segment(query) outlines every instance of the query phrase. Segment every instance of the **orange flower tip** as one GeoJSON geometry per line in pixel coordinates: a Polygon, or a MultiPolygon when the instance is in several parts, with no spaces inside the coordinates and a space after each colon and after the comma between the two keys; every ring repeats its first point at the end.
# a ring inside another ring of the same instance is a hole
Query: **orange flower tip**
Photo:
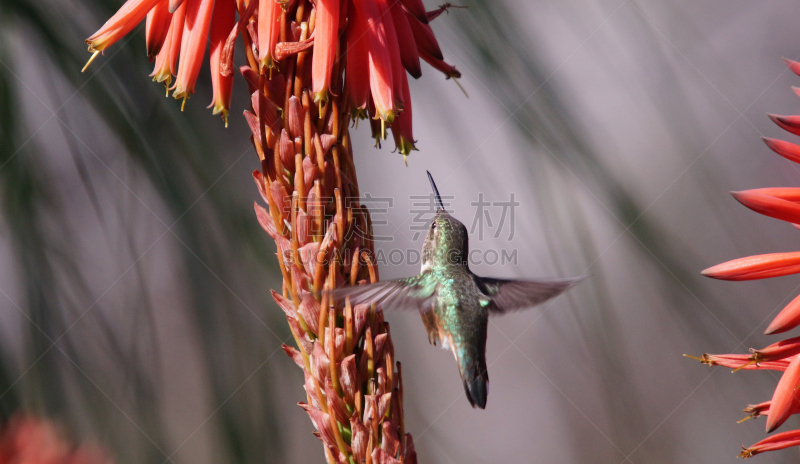
{"type": "Polygon", "coordinates": [[[791,87],[791,88],[794,93],[799,96],[800,96],[800,87],[794,86],[791,87]]]}
{"type": "MultiPolygon", "coordinates": [[[[82,73],[86,71],[91,64],[101,52],[101,50],[95,50],[90,58],[82,69],[81,71],[82,73]]],[[[90,46],[90,50],[91,52],[91,48],[90,46]]]]}
{"type": "Polygon", "coordinates": [[[800,75],[800,64],[796,61],[787,58],[783,58],[784,63],[785,63],[790,70],[796,74],[800,75]]]}
{"type": "Polygon", "coordinates": [[[767,328],[764,333],[766,335],[770,335],[782,333],[787,331],[794,327],[791,325],[785,327],[783,322],[774,320],[767,328]]]}

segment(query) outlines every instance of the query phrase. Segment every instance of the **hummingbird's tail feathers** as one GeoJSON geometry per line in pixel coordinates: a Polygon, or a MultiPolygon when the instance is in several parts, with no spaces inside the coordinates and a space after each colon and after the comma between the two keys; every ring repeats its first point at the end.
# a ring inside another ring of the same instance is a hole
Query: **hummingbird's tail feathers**
{"type": "Polygon", "coordinates": [[[419,275],[407,278],[392,280],[363,285],[344,287],[332,290],[328,294],[332,301],[337,303],[342,302],[349,298],[351,305],[372,304],[385,311],[408,310],[416,309],[422,312],[430,311],[436,292],[436,286],[428,284],[424,277],[419,275]]]}
{"type": "Polygon", "coordinates": [[[585,276],[574,278],[526,281],[489,278],[474,276],[475,283],[484,295],[491,298],[495,304],[489,306],[492,314],[504,314],[508,312],[530,308],[556,297],[586,278],[585,276]]]}
{"type": "Polygon", "coordinates": [[[462,373],[463,383],[467,398],[473,408],[485,409],[488,396],[489,384],[488,374],[486,370],[485,363],[481,372],[478,372],[478,369],[465,375],[466,373],[462,373]]]}

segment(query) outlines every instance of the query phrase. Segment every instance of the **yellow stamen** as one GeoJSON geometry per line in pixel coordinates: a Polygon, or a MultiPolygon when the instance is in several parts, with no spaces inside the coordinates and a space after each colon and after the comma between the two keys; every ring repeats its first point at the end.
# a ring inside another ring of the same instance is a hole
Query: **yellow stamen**
{"type": "Polygon", "coordinates": [[[747,420],[756,417],[752,415],[750,415],[738,421],[737,420],[737,424],[741,423],[747,420]]]}
{"type": "Polygon", "coordinates": [[[733,370],[732,373],[734,373],[748,366],[757,362],[755,359],[753,359],[747,363],[733,370]]]}
{"type": "Polygon", "coordinates": [[[458,79],[459,78],[453,77],[452,79],[461,90],[468,99],[470,97],[465,89],[460,83],[458,79]]]}
{"type": "Polygon", "coordinates": [[[702,362],[704,362],[704,360],[702,358],[686,354],[683,354],[683,356],[689,358],[702,362]]]}
{"type": "Polygon", "coordinates": [[[188,98],[188,94],[184,94],[183,99],[181,105],[181,110],[183,113],[185,105],[186,101],[188,98]]]}
{"type": "Polygon", "coordinates": [[[86,71],[86,70],[101,52],[102,51],[98,50],[96,51],[95,51],[82,69],[81,71],[82,73],[86,71]]]}
{"type": "Polygon", "coordinates": [[[403,159],[406,167],[408,167],[407,158],[407,154],[403,154],[403,159]]]}
{"type": "Polygon", "coordinates": [[[381,119],[381,139],[386,139],[386,125],[385,127],[386,122],[385,119],[381,119]]]}

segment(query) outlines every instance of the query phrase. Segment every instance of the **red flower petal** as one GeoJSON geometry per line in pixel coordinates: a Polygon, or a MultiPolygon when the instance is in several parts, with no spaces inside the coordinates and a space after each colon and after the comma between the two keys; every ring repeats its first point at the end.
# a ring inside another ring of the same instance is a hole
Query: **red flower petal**
{"type": "Polygon", "coordinates": [[[800,116],[795,115],[791,116],[784,116],[769,114],[768,117],[780,127],[787,131],[792,133],[796,135],[800,135],[800,116]]]}
{"type": "Polygon", "coordinates": [[[154,71],[150,74],[156,82],[164,82],[168,88],[173,77],[177,72],[177,63],[180,52],[185,20],[186,8],[185,2],[172,14],[169,28],[165,41],[156,57],[156,61],[154,71]]]}
{"type": "Polygon", "coordinates": [[[182,40],[179,66],[173,98],[186,100],[193,91],[203,61],[207,44],[212,11],[214,6],[214,0],[195,0],[187,2],[185,29],[182,40]]]}
{"type": "Polygon", "coordinates": [[[766,330],[764,334],[775,334],[787,331],[800,325],[800,295],[798,295],[775,317],[766,330]]]}
{"type": "Polygon", "coordinates": [[[800,337],[796,337],[790,339],[782,340],[760,350],[750,349],[753,354],[752,357],[755,362],[774,361],[785,359],[800,354],[800,337]]]}
{"type": "Polygon", "coordinates": [[[350,102],[354,110],[364,114],[370,94],[369,73],[369,38],[367,34],[367,24],[366,19],[359,8],[353,8],[347,33],[346,85],[350,102]]]}
{"type": "Polygon", "coordinates": [[[786,58],[783,58],[784,61],[788,68],[793,72],[798,75],[800,75],[800,63],[797,62],[786,58]]]}
{"type": "Polygon", "coordinates": [[[259,0],[258,15],[258,41],[259,59],[262,69],[266,67],[271,68],[275,66],[274,53],[279,38],[281,9],[280,5],[273,0],[259,0]]]}
{"type": "Polygon", "coordinates": [[[800,223],[800,204],[796,203],[797,199],[800,199],[800,189],[783,188],[781,189],[761,189],[736,192],[731,192],[735,199],[747,207],[754,211],[767,216],[793,223],[800,223]]]}
{"type": "Polygon", "coordinates": [[[233,75],[223,75],[220,68],[221,58],[227,37],[235,22],[235,10],[236,6],[234,0],[216,0],[214,7],[210,36],[210,67],[213,91],[213,99],[209,107],[213,107],[213,114],[221,114],[226,126],[231,99],[233,75]]]}
{"type": "Polygon", "coordinates": [[[375,104],[377,115],[380,119],[390,123],[395,115],[392,71],[392,63],[386,31],[383,19],[379,13],[378,7],[373,0],[354,0],[355,7],[365,19],[369,48],[369,67],[370,89],[375,104]]]}
{"type": "Polygon", "coordinates": [[[773,435],[762,440],[748,448],[744,448],[738,457],[746,458],[751,457],[757,454],[768,451],[778,450],[800,445],[800,430],[794,430],[773,435]]]}
{"type": "Polygon", "coordinates": [[[800,385],[800,356],[796,356],[790,363],[787,369],[782,376],[776,388],[771,401],[770,412],[766,424],[767,433],[772,432],[790,417],[792,408],[794,402],[799,400],[795,397],[798,393],[797,387],[800,385]]]}
{"type": "Polygon", "coordinates": [[[393,1],[390,6],[394,27],[399,45],[401,61],[404,68],[417,80],[421,76],[421,72],[420,59],[413,33],[410,27],[407,16],[399,2],[393,1]]]}
{"type": "Polygon", "coordinates": [[[443,55],[437,40],[430,26],[427,24],[421,22],[412,14],[407,12],[408,23],[412,31],[416,43],[421,57],[424,53],[439,60],[443,60],[443,55]]]}
{"type": "Polygon", "coordinates": [[[97,52],[103,50],[117,41],[123,36],[129,32],[145,18],[148,12],[156,6],[161,0],[128,0],[99,30],[85,41],[89,46],[89,52],[97,52]]]}
{"type": "Polygon", "coordinates": [[[392,133],[394,138],[397,150],[406,157],[412,150],[417,150],[413,137],[412,128],[412,109],[410,91],[405,73],[403,73],[403,88],[402,86],[405,104],[403,111],[396,117],[391,126],[392,133]]]}
{"type": "Polygon", "coordinates": [[[770,149],[793,162],[800,163],[800,146],[792,143],[780,140],[762,137],[762,139],[770,149]]]}
{"type": "Polygon", "coordinates": [[[146,26],[146,46],[148,58],[152,61],[161,49],[165,41],[171,21],[171,14],[168,9],[168,0],[162,0],[147,13],[146,26]]]}
{"type": "Polygon", "coordinates": [[[315,94],[315,101],[326,100],[333,66],[336,55],[338,36],[339,15],[340,7],[339,0],[316,0],[316,13],[314,49],[312,59],[312,90],[315,94]]]}
{"type": "Polygon", "coordinates": [[[703,275],[717,279],[737,281],[761,279],[782,276],[800,272],[800,252],[790,252],[788,253],[777,253],[760,255],[742,258],[726,262],[702,271],[703,275]]]}

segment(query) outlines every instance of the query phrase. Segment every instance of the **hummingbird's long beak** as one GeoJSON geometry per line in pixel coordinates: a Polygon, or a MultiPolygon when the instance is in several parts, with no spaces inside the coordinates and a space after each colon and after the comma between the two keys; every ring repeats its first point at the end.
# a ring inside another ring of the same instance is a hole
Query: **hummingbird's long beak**
{"type": "Polygon", "coordinates": [[[433,192],[434,192],[438,209],[443,210],[441,211],[446,211],[443,205],[439,192],[431,174],[429,171],[426,171],[430,182],[432,187],[433,192]]]}

